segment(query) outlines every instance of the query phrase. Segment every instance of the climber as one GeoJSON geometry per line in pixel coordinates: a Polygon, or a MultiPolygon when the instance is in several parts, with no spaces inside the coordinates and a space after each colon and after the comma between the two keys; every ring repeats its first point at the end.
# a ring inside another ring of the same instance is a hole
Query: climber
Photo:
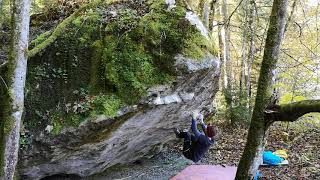
{"type": "Polygon", "coordinates": [[[204,119],[202,114],[194,112],[192,115],[191,128],[193,135],[186,131],[188,130],[183,130],[181,133],[180,130],[176,128],[174,130],[174,134],[175,132],[177,138],[184,138],[183,151],[183,155],[187,158],[197,163],[208,150],[210,146],[214,143],[214,138],[216,134],[216,129],[215,131],[214,127],[209,124],[206,126],[203,120],[204,119]],[[196,120],[197,121],[199,121],[203,130],[204,133],[201,133],[197,128],[196,120]]]}

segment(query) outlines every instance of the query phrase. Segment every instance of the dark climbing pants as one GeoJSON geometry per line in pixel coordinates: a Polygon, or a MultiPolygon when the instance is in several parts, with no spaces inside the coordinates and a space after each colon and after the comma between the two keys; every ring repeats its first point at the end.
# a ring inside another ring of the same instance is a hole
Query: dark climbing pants
{"type": "Polygon", "coordinates": [[[192,151],[191,147],[192,141],[196,141],[196,137],[193,135],[192,135],[188,132],[181,132],[178,136],[179,138],[183,138],[184,139],[183,150],[183,154],[186,158],[191,159],[192,155],[192,151]]]}

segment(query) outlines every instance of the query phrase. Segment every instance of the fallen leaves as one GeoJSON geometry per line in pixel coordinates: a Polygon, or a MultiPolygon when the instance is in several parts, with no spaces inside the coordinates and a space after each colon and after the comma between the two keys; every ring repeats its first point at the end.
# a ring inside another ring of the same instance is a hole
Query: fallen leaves
{"type": "MultiPolygon", "coordinates": [[[[265,149],[273,151],[281,149],[287,149],[289,165],[268,167],[259,167],[262,174],[261,179],[274,179],[289,180],[294,179],[298,180],[311,179],[320,179],[320,156],[318,152],[320,151],[320,130],[315,128],[310,128],[302,132],[298,132],[293,129],[287,128],[286,125],[274,124],[270,129],[266,147],[265,149]]],[[[227,165],[231,166],[233,165],[237,166],[243,151],[246,142],[247,128],[241,126],[232,128],[228,127],[220,128],[220,136],[199,164],[227,165]]]]}

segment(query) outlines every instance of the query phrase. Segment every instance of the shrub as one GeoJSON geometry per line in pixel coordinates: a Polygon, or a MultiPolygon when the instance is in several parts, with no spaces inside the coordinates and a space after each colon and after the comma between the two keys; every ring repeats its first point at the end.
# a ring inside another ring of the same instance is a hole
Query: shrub
{"type": "Polygon", "coordinates": [[[230,119],[232,123],[247,123],[249,124],[251,119],[252,109],[241,105],[239,105],[226,110],[226,114],[228,118],[229,119],[230,119]]]}

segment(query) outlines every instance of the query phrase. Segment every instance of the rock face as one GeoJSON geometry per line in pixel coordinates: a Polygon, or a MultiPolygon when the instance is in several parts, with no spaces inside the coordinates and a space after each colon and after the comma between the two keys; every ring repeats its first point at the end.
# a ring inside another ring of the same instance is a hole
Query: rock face
{"type": "Polygon", "coordinates": [[[77,128],[70,128],[66,129],[58,136],[49,138],[44,133],[35,138],[31,149],[23,154],[21,156],[20,172],[24,179],[39,179],[48,176],[59,174],[70,174],[84,177],[101,172],[114,165],[132,162],[142,157],[153,155],[161,150],[162,145],[176,138],[172,132],[173,127],[187,128],[190,124],[190,112],[196,109],[200,109],[206,107],[213,111],[212,102],[214,96],[218,89],[219,70],[219,59],[212,57],[205,58],[203,61],[197,61],[185,58],[181,56],[177,56],[175,65],[178,76],[175,83],[171,85],[154,87],[149,89],[149,96],[144,99],[137,105],[124,108],[118,112],[118,116],[112,119],[103,117],[88,120],[83,123],[77,128]]]}

